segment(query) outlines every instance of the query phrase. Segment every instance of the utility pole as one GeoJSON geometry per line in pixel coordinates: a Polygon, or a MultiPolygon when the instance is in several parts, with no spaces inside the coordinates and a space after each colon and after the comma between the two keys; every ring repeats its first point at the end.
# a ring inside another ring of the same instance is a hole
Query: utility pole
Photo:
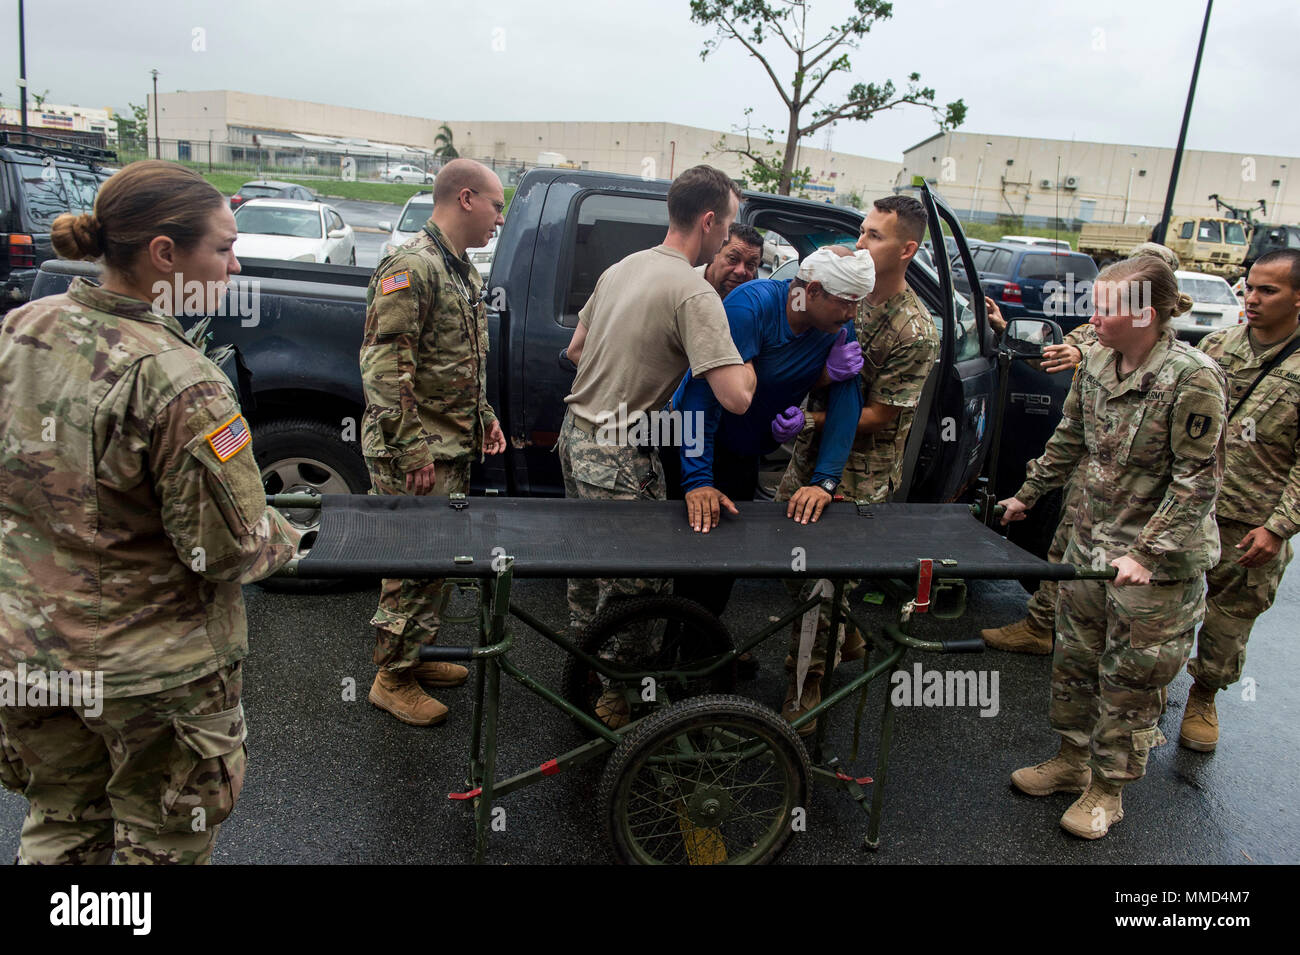
{"type": "Polygon", "coordinates": [[[24,0],[18,0],[19,28],[20,75],[18,84],[20,89],[21,111],[21,127],[23,135],[28,132],[27,104],[27,84],[25,68],[25,38],[24,15],[24,0]]]}
{"type": "Polygon", "coordinates": [[[1207,0],[1207,5],[1184,112],[1179,138],[1174,157],[1169,185],[1161,218],[1156,226],[1152,237],[1153,241],[1163,244],[1170,219],[1192,106],[1208,28],[1212,6],[1212,0],[1207,0]]]}
{"type": "Polygon", "coordinates": [[[158,131],[159,119],[159,105],[157,87],[157,80],[159,72],[156,68],[151,70],[153,81],[153,105],[154,119],[155,159],[160,159],[160,144],[158,131]]]}

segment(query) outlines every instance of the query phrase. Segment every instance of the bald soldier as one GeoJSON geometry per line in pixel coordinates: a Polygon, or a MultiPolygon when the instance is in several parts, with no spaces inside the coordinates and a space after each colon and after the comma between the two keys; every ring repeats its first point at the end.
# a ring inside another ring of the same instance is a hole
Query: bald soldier
{"type": "MultiPolygon", "coordinates": [[[[367,292],[367,314],[360,363],[367,404],[362,425],[362,446],[374,494],[448,495],[467,492],[472,457],[503,452],[505,439],[486,394],[487,327],[481,277],[464,250],[485,245],[504,220],[504,193],[499,179],[486,165],[458,158],[444,166],[435,180],[433,213],[421,231],[378,263],[367,292]]],[[[375,663],[380,666],[369,694],[370,701],[405,723],[423,726],[443,721],[448,708],[425,692],[420,684],[438,687],[457,686],[467,678],[466,667],[442,662],[418,662],[419,647],[435,641],[446,601],[441,592],[443,580],[384,580],[372,624],[376,629],[375,663]]]]}

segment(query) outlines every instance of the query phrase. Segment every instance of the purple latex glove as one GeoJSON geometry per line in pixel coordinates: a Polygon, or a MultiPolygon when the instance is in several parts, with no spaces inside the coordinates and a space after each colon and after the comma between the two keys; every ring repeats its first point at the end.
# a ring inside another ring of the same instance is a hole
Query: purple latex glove
{"type": "Polygon", "coordinates": [[[856,338],[846,344],[847,327],[841,329],[829,353],[825,367],[829,378],[833,381],[843,381],[858,375],[862,369],[864,362],[860,345],[856,338]]]}
{"type": "Polygon", "coordinates": [[[782,444],[798,435],[804,426],[804,414],[800,408],[792,406],[776,416],[771,422],[771,433],[774,439],[782,444]]]}

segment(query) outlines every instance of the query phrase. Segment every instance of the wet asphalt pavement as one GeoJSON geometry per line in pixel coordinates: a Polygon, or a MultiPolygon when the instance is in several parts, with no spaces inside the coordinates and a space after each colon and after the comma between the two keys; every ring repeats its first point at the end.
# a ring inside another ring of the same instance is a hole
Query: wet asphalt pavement
{"type": "MultiPolygon", "coordinates": [[[[1234,864],[1300,862],[1300,811],[1294,797],[1300,687],[1290,676],[1300,670],[1295,621],[1300,618],[1300,573],[1291,570],[1275,607],[1257,624],[1244,674],[1255,681],[1255,700],[1243,700],[1242,684],[1217,697],[1223,733],[1218,752],[1204,756],[1175,744],[1190,681],[1185,673],[1171,686],[1169,711],[1160,724],[1172,742],[1153,751],[1146,778],[1124,792],[1125,819],[1100,843],[1083,842],[1064,833],[1056,822],[1074,797],[1063,794],[1034,800],[1013,791],[1007,779],[1011,769],[1048,757],[1057,748],[1046,719],[1050,658],[987,652],[980,655],[908,654],[929,669],[984,670],[998,673],[998,713],[983,718],[975,707],[918,707],[899,710],[878,853],[861,848],[867,817],[840,791],[816,784],[808,807],[807,831],[794,839],[782,862],[884,865],[899,863],[1234,864]]],[[[317,596],[282,595],[246,587],[252,651],[244,666],[250,764],[240,804],[221,834],[213,861],[224,863],[466,863],[472,859],[472,825],[468,806],[445,798],[463,787],[472,684],[434,693],[453,710],[440,728],[414,728],[399,723],[367,702],[372,641],[367,625],[376,594],[370,587],[317,596]],[[350,681],[355,681],[355,701],[343,700],[350,681]]],[[[602,761],[595,761],[503,798],[505,830],[491,834],[490,863],[602,863],[610,860],[597,796],[602,761]]],[[[582,738],[565,717],[517,685],[505,679],[499,778],[534,766],[579,744],[582,738]]],[[[966,635],[1019,617],[1026,595],[1015,582],[975,582],[966,617],[945,626],[966,635]]],[[[784,588],[775,580],[738,583],[726,619],[734,633],[753,631],[784,606],[784,588]]],[[[777,636],[759,648],[760,675],[736,690],[776,708],[783,693],[784,638],[777,636]]],[[[518,623],[515,660],[525,671],[558,688],[562,652],[518,623]]],[[[565,598],[559,581],[520,581],[513,592],[518,603],[553,626],[561,625],[565,598]]],[[[25,806],[21,798],[0,791],[0,859],[13,857],[25,806]]],[[[863,723],[863,751],[853,775],[874,775],[875,736],[885,688],[876,682],[863,723]]],[[[840,707],[832,719],[832,747],[848,758],[854,701],[840,707]]],[[[443,642],[468,643],[466,627],[449,627],[443,642]]],[[[941,623],[927,619],[916,634],[934,634],[941,623]]]]}

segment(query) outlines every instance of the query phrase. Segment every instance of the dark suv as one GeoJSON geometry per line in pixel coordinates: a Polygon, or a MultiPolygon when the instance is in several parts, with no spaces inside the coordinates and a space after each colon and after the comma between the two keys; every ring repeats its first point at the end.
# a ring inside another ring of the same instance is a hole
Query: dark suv
{"type": "MultiPolygon", "coordinates": [[[[1066,332],[1092,317],[1091,284],[1098,271],[1093,259],[1085,254],[1011,243],[991,243],[972,250],[973,263],[984,293],[995,301],[1007,321],[1021,318],[1053,320],[1066,332]]],[[[964,294],[970,294],[970,285],[961,263],[954,263],[954,285],[964,294]]]]}
{"type": "Polygon", "coordinates": [[[102,165],[117,161],[113,152],[33,134],[0,132],[0,314],[27,301],[41,263],[55,257],[50,241],[50,227],[55,218],[66,212],[91,212],[100,185],[115,169],[102,165]]]}

